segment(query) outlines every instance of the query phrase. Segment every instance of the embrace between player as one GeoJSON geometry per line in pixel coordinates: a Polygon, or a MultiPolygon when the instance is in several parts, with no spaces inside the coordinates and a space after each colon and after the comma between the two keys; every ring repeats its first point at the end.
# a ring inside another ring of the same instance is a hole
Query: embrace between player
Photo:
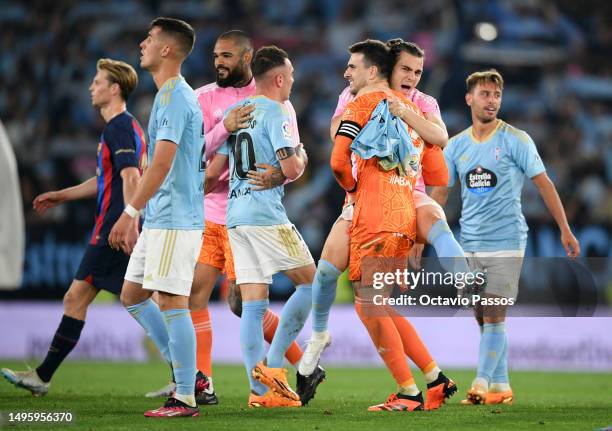
{"type": "MultiPolygon", "coordinates": [[[[53,373],[78,341],[87,308],[100,288],[114,289],[118,280],[97,278],[98,267],[103,264],[125,273],[121,300],[171,364],[175,383],[164,407],[144,413],[147,417],[198,416],[197,404],[217,403],[211,380],[197,370],[212,376],[211,357],[212,334],[207,304],[218,274],[224,270],[230,281],[230,309],[241,318],[240,340],[250,385],[250,407],[293,407],[307,404],[325,375],[318,364],[322,351],[331,343],[327,322],[339,274],[348,266],[356,296],[355,309],[399,387],[386,402],[370,407],[371,411],[407,411],[438,408],[457,388],[441,371],[411,324],[390,306],[373,308],[366,272],[375,268],[405,267],[411,248],[418,265],[419,243],[429,242],[453,273],[487,269],[487,296],[515,297],[527,230],[519,205],[523,174],[532,178],[561,229],[563,243],[570,257],[578,256],[579,246],[569,229],[561,203],[528,135],[496,118],[504,83],[499,73],[486,72],[469,76],[466,101],[472,110],[473,127],[453,138],[442,155],[448,137],[435,100],[415,89],[423,70],[423,50],[399,39],[387,42],[368,40],[352,45],[346,75],[350,85],[342,94],[331,127],[334,143],[331,165],[338,182],[348,192],[347,202],[329,235],[317,268],[300,234],[288,220],[281,202],[284,182],[300,177],[307,163],[289,96],[293,82],[293,67],[286,52],[276,47],[263,47],[254,56],[249,38],[239,30],[221,34],[214,48],[217,82],[193,91],[179,73],[181,64],[191,51],[195,38],[193,28],[179,20],[162,18],[153,21],[147,39],[141,43],[141,66],[151,72],[158,89],[149,124],[149,166],[139,185],[135,186],[146,148],[139,125],[125,112],[125,101],[136,83],[125,85],[101,62],[92,87],[92,100],[108,123],[100,143],[100,175],[75,188],[46,194],[34,200],[36,209],[44,210],[63,201],[98,194],[97,220],[91,244],[65,300],[65,313],[47,358],[39,368],[30,372],[1,371],[9,381],[42,396],[53,373]],[[463,207],[461,245],[453,238],[439,203],[446,201],[445,186],[452,186],[458,173],[461,180],[463,207]],[[380,157],[376,131],[366,125],[373,115],[385,115],[394,120],[383,127],[399,128],[405,148],[394,148],[401,158],[380,157]],[[286,303],[280,318],[268,310],[268,288],[273,274],[282,271],[296,284],[296,290],[286,303]],[[313,334],[303,355],[294,341],[312,308],[313,334]],[[428,388],[425,400],[416,386],[405,356],[411,358],[424,374],[428,388]],[[291,389],[281,363],[284,355],[298,368],[298,394],[291,389]],[[485,173],[497,177],[489,189],[475,193],[468,179],[485,173]],[[138,235],[139,211],[146,206],[144,231],[138,235]],[[485,241],[470,238],[477,229],[491,233],[485,241]],[[440,186],[433,193],[437,203],[425,194],[424,185],[440,186]],[[494,260],[498,257],[513,258],[513,266],[494,260]],[[86,258],[93,253],[107,253],[112,258],[86,258]],[[204,171],[208,160],[208,175],[204,201],[204,171]],[[263,349],[263,339],[272,343],[267,356],[263,349]],[[150,298],[157,291],[158,305],[150,298]]],[[[465,404],[512,402],[507,374],[507,344],[504,324],[506,308],[486,307],[474,311],[482,332],[478,371],[465,404]]],[[[122,73],[132,76],[128,66],[120,63],[122,73]]]]}

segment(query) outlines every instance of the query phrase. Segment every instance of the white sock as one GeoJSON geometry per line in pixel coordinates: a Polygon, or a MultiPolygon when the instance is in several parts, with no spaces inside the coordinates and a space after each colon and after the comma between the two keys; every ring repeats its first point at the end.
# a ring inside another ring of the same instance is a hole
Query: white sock
{"type": "Polygon", "coordinates": [[[489,385],[486,379],[485,379],[481,377],[476,377],[473,381],[471,386],[477,388],[482,389],[485,391],[487,391],[489,385]]]}
{"type": "Polygon", "coordinates": [[[311,336],[312,340],[320,342],[327,340],[329,336],[329,331],[326,330],[326,331],[321,332],[313,331],[311,336]]]}
{"type": "Polygon", "coordinates": [[[419,390],[416,384],[411,385],[399,388],[399,393],[405,395],[411,396],[415,396],[419,394],[419,390]]]}
{"type": "Polygon", "coordinates": [[[435,381],[438,377],[438,376],[441,371],[440,367],[435,366],[432,370],[424,374],[424,377],[427,384],[431,383],[435,381]]]}
{"type": "Polygon", "coordinates": [[[508,382],[503,382],[505,383],[491,383],[489,387],[489,391],[492,392],[504,392],[512,390],[508,382]]]}
{"type": "Polygon", "coordinates": [[[196,407],[196,403],[195,398],[193,394],[189,395],[186,395],[175,393],[174,398],[190,406],[191,407],[196,407]]]}

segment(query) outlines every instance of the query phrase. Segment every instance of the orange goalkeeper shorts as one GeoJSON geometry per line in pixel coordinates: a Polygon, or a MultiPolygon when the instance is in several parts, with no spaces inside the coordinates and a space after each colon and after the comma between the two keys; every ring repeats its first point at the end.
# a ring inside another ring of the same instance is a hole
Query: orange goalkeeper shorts
{"type": "Polygon", "coordinates": [[[203,239],[200,254],[198,259],[198,263],[210,265],[226,273],[227,279],[234,281],[236,278],[234,267],[233,257],[228,238],[226,226],[214,223],[210,221],[206,221],[203,239]]]}
{"type": "Polygon", "coordinates": [[[349,276],[349,281],[357,281],[361,280],[364,286],[371,285],[372,277],[375,272],[394,272],[398,269],[402,270],[407,269],[407,264],[409,252],[413,244],[412,240],[404,234],[392,232],[366,233],[363,232],[358,235],[352,234],[350,241],[349,276]]]}

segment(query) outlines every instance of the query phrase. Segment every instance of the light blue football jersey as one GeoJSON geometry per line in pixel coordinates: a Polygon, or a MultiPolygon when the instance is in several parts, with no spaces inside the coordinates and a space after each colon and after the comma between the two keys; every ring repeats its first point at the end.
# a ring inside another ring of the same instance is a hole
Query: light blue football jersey
{"type": "Polygon", "coordinates": [[[478,142],[473,137],[471,127],[451,138],[444,152],[449,172],[449,187],[453,186],[458,175],[461,186],[462,210],[460,221],[461,229],[460,243],[466,252],[513,250],[525,249],[528,229],[521,207],[521,192],[525,176],[531,178],[546,171],[533,141],[527,133],[499,120],[497,128],[484,142],[478,142]]]}
{"type": "Polygon", "coordinates": [[[255,108],[252,120],[248,128],[239,130],[231,134],[224,145],[219,149],[219,153],[229,155],[230,169],[230,185],[228,197],[227,216],[227,227],[231,228],[239,225],[268,226],[289,223],[282,201],[284,194],[284,186],[279,186],[268,190],[254,191],[248,181],[247,174],[249,170],[256,170],[255,164],[269,164],[276,167],[280,167],[280,163],[276,155],[278,149],[294,146],[292,127],[289,112],[281,103],[263,96],[251,96],[228,108],[226,112],[230,111],[238,105],[253,104],[255,108]]]}
{"type": "Polygon", "coordinates": [[[172,166],[160,188],[148,202],[146,208],[144,227],[158,229],[202,230],[204,225],[204,201],[205,139],[202,113],[194,92],[181,75],[170,79],[160,88],[155,98],[148,125],[149,142],[148,151],[149,164],[152,160],[157,141],[164,140],[172,141],[178,146],[172,166]]]}

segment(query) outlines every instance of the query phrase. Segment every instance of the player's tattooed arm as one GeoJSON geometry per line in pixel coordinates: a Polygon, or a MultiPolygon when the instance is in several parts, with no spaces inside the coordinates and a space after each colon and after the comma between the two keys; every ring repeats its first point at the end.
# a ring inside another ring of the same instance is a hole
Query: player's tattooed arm
{"type": "Polygon", "coordinates": [[[302,175],[308,162],[307,156],[302,144],[300,144],[294,148],[295,147],[284,147],[277,150],[276,155],[280,163],[282,172],[289,180],[295,180],[302,175]]]}
{"type": "Polygon", "coordinates": [[[280,168],[267,164],[256,164],[255,167],[264,171],[254,170],[248,171],[247,175],[249,179],[249,183],[255,187],[251,189],[256,191],[269,189],[283,185],[286,183],[287,179],[280,168]]]}

